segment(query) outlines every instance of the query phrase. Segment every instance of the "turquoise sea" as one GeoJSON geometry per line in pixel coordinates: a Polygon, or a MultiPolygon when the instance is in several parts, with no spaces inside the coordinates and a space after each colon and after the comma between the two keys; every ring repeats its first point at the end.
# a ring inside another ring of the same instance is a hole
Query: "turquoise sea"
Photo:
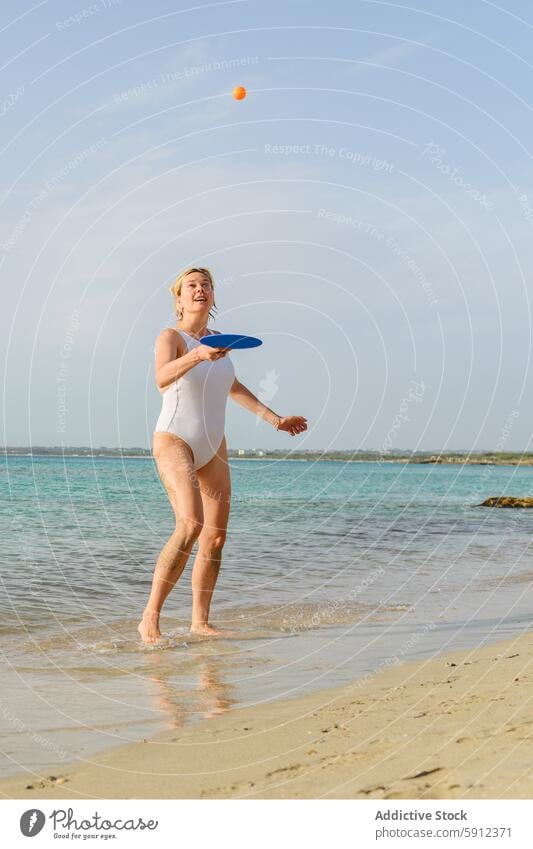
{"type": "Polygon", "coordinates": [[[250,460],[231,460],[233,497],[222,567],[212,607],[212,623],[238,630],[235,639],[200,639],[189,636],[190,572],[196,549],[162,613],[163,643],[157,646],[141,645],[136,629],[148,593],[156,558],[173,527],[173,515],[152,458],[10,457],[3,458],[1,494],[2,521],[0,650],[1,666],[0,727],[2,775],[89,756],[96,751],[242,706],[363,680],[386,666],[456,648],[471,647],[520,633],[530,626],[533,577],[533,511],[485,509],[474,506],[489,495],[532,495],[533,469],[512,467],[250,460]]]}

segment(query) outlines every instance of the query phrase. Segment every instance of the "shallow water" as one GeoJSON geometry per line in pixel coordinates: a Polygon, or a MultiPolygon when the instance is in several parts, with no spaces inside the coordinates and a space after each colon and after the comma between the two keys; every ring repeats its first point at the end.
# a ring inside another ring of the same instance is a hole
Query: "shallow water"
{"type": "Polygon", "coordinates": [[[0,727],[4,774],[89,755],[94,751],[248,704],[297,695],[312,689],[347,684],[391,664],[518,634],[531,624],[533,511],[474,508],[488,495],[531,495],[533,470],[527,468],[284,461],[230,460],[233,486],[231,514],[222,567],[212,607],[212,622],[237,632],[233,638],[201,639],[188,634],[191,560],[164,608],[162,644],[148,647],[139,642],[136,627],[148,593],[155,561],[173,526],[172,513],[151,459],[8,457],[2,469],[3,548],[0,559],[3,588],[0,623],[1,668],[0,727]]]}

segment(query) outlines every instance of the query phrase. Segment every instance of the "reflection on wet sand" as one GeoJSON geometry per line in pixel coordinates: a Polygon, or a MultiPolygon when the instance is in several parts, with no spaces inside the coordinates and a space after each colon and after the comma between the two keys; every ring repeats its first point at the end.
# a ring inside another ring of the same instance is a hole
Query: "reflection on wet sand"
{"type": "Polygon", "coordinates": [[[235,689],[233,685],[223,682],[221,667],[223,663],[220,659],[211,657],[200,657],[196,659],[191,685],[180,682],[182,686],[177,685],[173,680],[176,676],[176,667],[169,664],[161,653],[151,653],[146,662],[151,668],[146,670],[145,681],[151,685],[150,702],[153,708],[163,720],[166,728],[173,729],[181,727],[193,717],[200,718],[209,718],[223,714],[237,703],[237,699],[230,696],[230,692],[235,689]]]}

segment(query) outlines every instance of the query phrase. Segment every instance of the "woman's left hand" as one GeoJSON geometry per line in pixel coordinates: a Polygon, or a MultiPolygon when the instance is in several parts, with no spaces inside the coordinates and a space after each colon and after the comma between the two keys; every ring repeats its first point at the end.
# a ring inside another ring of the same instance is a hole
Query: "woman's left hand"
{"type": "Polygon", "coordinates": [[[278,425],[277,430],[289,432],[293,436],[306,430],[307,428],[307,418],[300,416],[290,416],[286,417],[281,417],[278,425]]]}

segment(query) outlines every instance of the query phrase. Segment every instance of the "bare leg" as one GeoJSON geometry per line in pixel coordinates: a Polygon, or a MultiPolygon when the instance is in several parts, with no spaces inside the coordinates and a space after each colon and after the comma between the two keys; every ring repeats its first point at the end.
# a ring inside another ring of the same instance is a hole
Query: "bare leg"
{"type": "Polygon", "coordinates": [[[230,509],[231,487],[229,465],[227,460],[226,441],[224,437],[218,452],[205,466],[197,470],[203,507],[204,523],[198,541],[198,549],[192,572],[192,584],[193,600],[191,632],[196,634],[217,636],[229,633],[221,631],[208,623],[211,602],[220,569],[230,509]]]}
{"type": "Polygon", "coordinates": [[[216,635],[220,632],[208,623],[209,613],[211,601],[221,565],[223,541],[218,537],[210,541],[199,542],[199,546],[193,569],[192,579],[193,599],[193,605],[191,627],[190,632],[205,635],[216,635]]]}
{"type": "Polygon", "coordinates": [[[203,523],[203,510],[198,481],[192,466],[192,454],[187,444],[174,435],[166,433],[154,433],[153,452],[161,480],[165,487],[175,515],[175,529],[159,555],[153,577],[151,592],[138,629],[143,642],[155,643],[161,636],[159,625],[159,616],[165,600],[181,575],[186,564],[195,540],[199,537],[203,523]]]}

